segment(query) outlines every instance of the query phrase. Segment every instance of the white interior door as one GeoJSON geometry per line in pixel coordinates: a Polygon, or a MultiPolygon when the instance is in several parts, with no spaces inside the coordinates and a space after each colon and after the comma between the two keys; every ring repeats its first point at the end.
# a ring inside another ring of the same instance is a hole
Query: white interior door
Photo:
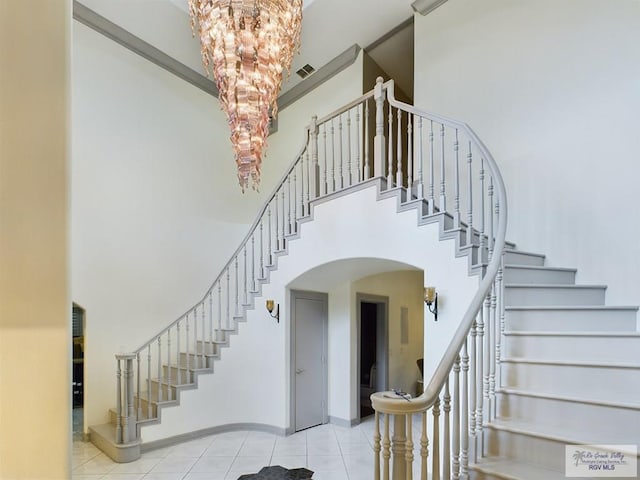
{"type": "Polygon", "coordinates": [[[326,413],[326,400],[327,386],[326,363],[327,328],[327,303],[326,296],[315,294],[305,294],[301,292],[292,292],[294,331],[294,353],[293,366],[295,389],[295,431],[301,430],[325,423],[326,413]]]}

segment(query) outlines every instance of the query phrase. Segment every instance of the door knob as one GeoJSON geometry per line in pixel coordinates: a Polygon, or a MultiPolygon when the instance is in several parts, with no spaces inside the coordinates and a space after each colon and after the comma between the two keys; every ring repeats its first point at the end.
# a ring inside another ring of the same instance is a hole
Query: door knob
{"type": "Polygon", "coordinates": [[[305,369],[296,369],[296,374],[300,374],[305,371],[303,370],[305,369]]]}

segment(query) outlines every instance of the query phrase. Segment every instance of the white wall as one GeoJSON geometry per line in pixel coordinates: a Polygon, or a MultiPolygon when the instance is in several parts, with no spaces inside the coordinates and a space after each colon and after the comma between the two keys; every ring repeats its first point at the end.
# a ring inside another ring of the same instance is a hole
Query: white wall
{"type": "MultiPolygon", "coordinates": [[[[399,389],[414,394],[420,375],[415,361],[424,356],[424,304],[423,299],[424,275],[422,271],[408,271],[388,272],[364,278],[352,284],[352,302],[355,303],[357,293],[364,293],[389,297],[388,339],[389,371],[388,384],[390,388],[399,389]],[[401,308],[405,306],[408,310],[408,325],[409,341],[406,345],[401,343],[401,308]]],[[[432,320],[429,315],[427,321],[432,320]]]]}
{"type": "MultiPolygon", "coordinates": [[[[288,345],[290,322],[287,297],[289,289],[303,287],[295,281],[308,272],[330,263],[360,259],[375,263],[379,259],[388,259],[414,269],[424,270],[424,281],[437,286],[445,299],[450,299],[439,313],[439,321],[426,323],[424,335],[429,342],[425,352],[425,377],[430,378],[477,288],[478,278],[468,276],[467,257],[455,258],[455,244],[453,240],[439,241],[439,228],[436,223],[418,227],[415,210],[397,213],[397,201],[394,197],[378,202],[374,186],[316,206],[313,211],[314,220],[301,226],[299,239],[289,243],[287,255],[278,258],[277,270],[271,272],[269,281],[255,300],[256,309],[248,311],[247,324],[240,325],[240,334],[231,339],[231,348],[223,352],[221,361],[216,364],[214,374],[200,377],[198,390],[181,396],[180,406],[163,410],[161,424],[143,428],[143,441],[152,441],[192,431],[194,425],[201,429],[227,423],[244,422],[264,423],[283,429],[289,428],[290,368],[288,345]],[[280,322],[275,324],[264,308],[265,298],[273,298],[280,306],[280,322]]],[[[357,383],[356,330],[352,312],[355,294],[350,282],[341,281],[341,269],[337,269],[331,288],[323,289],[329,293],[329,397],[328,414],[336,419],[348,421],[357,418],[357,399],[360,393],[357,383]]],[[[421,285],[415,287],[415,309],[422,298],[421,285]]]]}
{"type": "Polygon", "coordinates": [[[70,36],[71,2],[66,0],[42,0],[31,2],[1,2],[0,7],[0,426],[0,479],[62,480],[71,478],[71,302],[69,294],[69,178],[70,36]]]}
{"type": "Polygon", "coordinates": [[[242,195],[238,187],[225,119],[215,99],[77,22],[73,22],[72,161],[72,297],[86,312],[85,373],[85,426],[106,422],[108,409],[115,404],[115,353],[136,348],[194,304],[204,293],[243,236],[260,203],[258,196],[242,195]]]}
{"type": "Polygon", "coordinates": [[[597,0],[486,0],[482,2],[467,0],[450,0],[429,15],[415,17],[415,106],[457,118],[470,124],[493,153],[505,178],[510,208],[508,237],[523,249],[545,253],[549,265],[578,267],[578,282],[608,283],[607,303],[640,304],[637,273],[640,269],[640,219],[633,199],[640,171],[637,117],[640,106],[640,48],[640,3],[636,0],[601,1],[597,0]]]}

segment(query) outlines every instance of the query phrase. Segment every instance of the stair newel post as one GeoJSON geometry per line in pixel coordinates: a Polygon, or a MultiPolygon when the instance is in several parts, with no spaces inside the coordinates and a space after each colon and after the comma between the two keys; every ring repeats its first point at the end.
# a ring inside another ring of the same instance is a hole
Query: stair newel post
{"type": "Polygon", "coordinates": [[[402,112],[400,108],[396,108],[397,118],[397,125],[396,146],[397,150],[396,157],[396,186],[401,187],[403,186],[403,178],[402,165],[403,161],[402,148],[402,112]]]}
{"type": "Polygon", "coordinates": [[[388,105],[388,143],[387,176],[387,188],[391,188],[394,186],[393,159],[393,109],[390,103],[388,105]]]}
{"type": "Polygon", "coordinates": [[[413,480],[413,461],[414,457],[413,452],[413,443],[412,414],[408,414],[403,417],[406,422],[406,429],[407,433],[406,438],[405,456],[406,468],[406,480],[413,480]]]}
{"type": "Polygon", "coordinates": [[[393,463],[393,480],[404,480],[406,477],[405,461],[406,447],[406,420],[404,414],[394,414],[394,428],[392,441],[393,463]]]}
{"type": "Polygon", "coordinates": [[[446,155],[445,140],[445,125],[441,123],[440,128],[440,136],[441,158],[440,173],[441,177],[440,188],[440,211],[442,212],[446,211],[446,170],[445,159],[446,155]]]}
{"type": "Polygon", "coordinates": [[[451,475],[451,427],[450,422],[451,400],[449,385],[449,378],[446,379],[443,397],[444,427],[443,428],[444,433],[443,446],[443,479],[450,479],[451,475]]]}
{"type": "Polygon", "coordinates": [[[116,371],[117,385],[116,419],[116,443],[124,443],[122,428],[122,381],[121,360],[120,356],[116,355],[117,370],[116,371]]]}
{"type": "Polygon", "coordinates": [[[467,245],[473,245],[473,190],[472,181],[473,177],[472,168],[472,148],[471,141],[469,141],[468,146],[467,160],[468,168],[468,195],[467,218],[467,245]]]}
{"type": "Polygon", "coordinates": [[[439,421],[440,413],[440,399],[438,395],[434,403],[432,411],[433,421],[433,436],[432,459],[432,472],[433,480],[440,480],[440,425],[439,421]]]}
{"type": "Polygon", "coordinates": [[[369,140],[369,99],[367,98],[364,104],[364,135],[363,139],[364,143],[364,179],[367,180],[371,177],[370,163],[369,140]]]}
{"type": "Polygon", "coordinates": [[[133,362],[135,358],[135,354],[132,354],[127,357],[126,361],[127,369],[126,373],[127,383],[127,418],[129,433],[129,439],[136,439],[136,421],[135,423],[136,413],[134,399],[134,380],[135,372],[133,366],[133,362]]]}
{"type": "Polygon", "coordinates": [[[475,445],[476,427],[476,347],[477,323],[474,321],[471,328],[468,348],[469,350],[469,383],[468,381],[469,389],[469,415],[468,434],[472,439],[470,447],[472,450],[470,455],[474,462],[476,459],[475,445]]]}
{"type": "Polygon", "coordinates": [[[455,172],[454,185],[454,228],[460,228],[460,222],[461,218],[460,209],[460,180],[459,157],[459,141],[458,137],[459,133],[457,127],[455,130],[455,138],[453,147],[454,149],[455,167],[454,174],[455,172]]]}
{"type": "Polygon", "coordinates": [[[152,369],[151,364],[151,344],[148,344],[147,349],[147,419],[151,418],[152,414],[151,401],[151,394],[152,390],[151,385],[151,379],[152,375],[151,373],[152,369]]]}
{"type": "Polygon", "coordinates": [[[374,143],[374,167],[373,176],[385,177],[385,155],[386,149],[384,131],[384,97],[385,93],[383,87],[383,78],[378,76],[374,90],[374,98],[376,106],[376,119],[374,143]]]}
{"type": "Polygon", "coordinates": [[[338,163],[339,168],[338,173],[338,180],[339,190],[342,190],[344,187],[344,166],[343,143],[343,126],[342,113],[338,117],[338,129],[339,127],[338,136],[338,152],[339,156],[338,163]]]}
{"type": "Polygon", "coordinates": [[[417,118],[418,124],[416,133],[418,138],[418,144],[417,153],[418,157],[417,161],[418,169],[418,179],[416,196],[420,200],[424,199],[424,162],[423,139],[423,118],[418,115],[417,118]]]}
{"type": "Polygon", "coordinates": [[[429,194],[428,211],[429,215],[434,214],[435,210],[435,190],[434,167],[435,160],[434,153],[434,139],[433,120],[430,120],[429,143],[430,152],[429,159],[429,194]]]}
{"type": "Polygon", "coordinates": [[[161,338],[159,335],[156,340],[157,340],[157,360],[158,384],[157,401],[162,403],[162,386],[163,378],[162,365],[161,338]]]}
{"type": "Polygon", "coordinates": [[[457,356],[453,368],[454,383],[453,394],[453,437],[452,441],[453,445],[453,459],[452,461],[453,479],[458,480],[460,472],[460,393],[460,356],[457,356]]]}
{"type": "Polygon", "coordinates": [[[461,357],[461,401],[460,405],[461,411],[460,417],[461,423],[461,447],[460,470],[460,480],[468,480],[468,459],[469,437],[469,410],[468,403],[469,399],[468,384],[469,359],[467,347],[467,340],[464,341],[461,357]]]}
{"type": "Polygon", "coordinates": [[[352,186],[352,167],[351,148],[352,144],[351,143],[351,109],[347,113],[347,186],[352,186]]]}
{"type": "MultiPolygon", "coordinates": [[[[309,171],[308,174],[308,179],[309,185],[307,195],[307,206],[309,201],[310,200],[314,200],[321,194],[320,189],[320,172],[318,162],[318,139],[319,129],[317,123],[317,116],[313,115],[311,119],[309,130],[311,153],[311,164],[309,165],[309,159],[307,155],[307,162],[309,171]]],[[[326,168],[325,170],[325,178],[326,176],[326,168]]],[[[326,131],[325,133],[325,139],[326,137],[326,131]]]]}
{"type": "Polygon", "coordinates": [[[374,459],[374,480],[380,480],[380,457],[381,445],[380,424],[379,426],[380,418],[380,414],[376,409],[375,413],[374,426],[374,437],[373,441],[374,459]]]}
{"type": "Polygon", "coordinates": [[[421,480],[427,480],[428,464],[428,455],[429,453],[428,448],[429,444],[428,439],[428,426],[427,421],[428,411],[426,410],[421,413],[422,431],[420,441],[421,449],[420,447],[421,463],[421,480]]]}

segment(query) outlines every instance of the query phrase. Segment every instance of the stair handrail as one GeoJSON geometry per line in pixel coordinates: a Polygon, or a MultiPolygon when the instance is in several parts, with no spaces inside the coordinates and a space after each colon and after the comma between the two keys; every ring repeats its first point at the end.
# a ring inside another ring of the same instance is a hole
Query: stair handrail
{"type": "Polygon", "coordinates": [[[484,300],[490,292],[502,263],[502,258],[506,242],[507,216],[507,197],[504,182],[496,162],[489,150],[469,125],[463,122],[419,109],[395,99],[393,80],[385,83],[383,87],[387,92],[387,98],[390,105],[420,116],[435,120],[440,123],[465,131],[471,140],[482,154],[493,177],[495,192],[498,198],[499,206],[493,251],[478,288],[450,342],[423,393],[419,396],[411,399],[382,392],[374,393],[371,397],[374,409],[383,413],[396,414],[404,414],[417,413],[429,409],[436,401],[445,384],[475,320],[482,307],[484,300]]]}

